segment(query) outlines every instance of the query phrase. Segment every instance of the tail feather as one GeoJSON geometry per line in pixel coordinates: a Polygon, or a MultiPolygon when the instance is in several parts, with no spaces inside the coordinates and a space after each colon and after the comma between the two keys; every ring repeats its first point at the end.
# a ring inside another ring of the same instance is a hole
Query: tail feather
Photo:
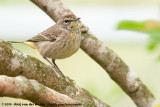
{"type": "Polygon", "coordinates": [[[7,41],[10,43],[22,43],[28,46],[30,46],[30,47],[35,49],[36,47],[35,43],[34,42],[24,41],[7,41]]]}
{"type": "Polygon", "coordinates": [[[24,41],[8,41],[6,42],[13,43],[24,43],[24,41]]]}

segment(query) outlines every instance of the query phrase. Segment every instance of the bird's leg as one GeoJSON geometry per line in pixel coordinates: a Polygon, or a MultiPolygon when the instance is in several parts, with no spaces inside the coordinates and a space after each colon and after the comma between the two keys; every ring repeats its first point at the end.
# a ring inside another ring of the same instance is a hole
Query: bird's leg
{"type": "Polygon", "coordinates": [[[55,62],[55,59],[52,59],[52,63],[58,68],[58,67],[55,62]]]}
{"type": "Polygon", "coordinates": [[[55,63],[51,63],[46,57],[43,57],[47,62],[51,64],[55,72],[56,71],[58,70],[59,73],[63,74],[58,68],[56,64],[55,63]]]}
{"type": "Polygon", "coordinates": [[[61,74],[63,74],[58,67],[56,63],[55,64],[55,59],[52,59],[52,63],[56,66],[56,70],[57,68],[59,72],[61,72],[61,74]]]}

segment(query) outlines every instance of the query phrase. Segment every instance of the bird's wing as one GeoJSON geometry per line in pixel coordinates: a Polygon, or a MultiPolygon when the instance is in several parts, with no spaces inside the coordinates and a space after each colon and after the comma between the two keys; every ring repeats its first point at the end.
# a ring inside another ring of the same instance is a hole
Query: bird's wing
{"type": "Polygon", "coordinates": [[[47,33],[41,33],[37,35],[26,41],[33,42],[47,41],[55,41],[56,39],[56,35],[55,34],[47,33]]]}
{"type": "Polygon", "coordinates": [[[50,28],[35,36],[28,40],[26,41],[34,42],[47,41],[51,41],[51,42],[56,40],[57,37],[61,35],[62,31],[61,29],[57,29],[57,27],[55,26],[54,26],[50,27],[50,28]]]}

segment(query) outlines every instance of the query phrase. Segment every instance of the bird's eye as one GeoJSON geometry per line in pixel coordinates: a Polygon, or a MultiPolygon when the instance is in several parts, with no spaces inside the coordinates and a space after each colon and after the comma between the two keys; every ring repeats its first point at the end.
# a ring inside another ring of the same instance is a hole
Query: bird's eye
{"type": "Polygon", "coordinates": [[[64,20],[65,23],[69,23],[71,21],[69,20],[64,20]]]}

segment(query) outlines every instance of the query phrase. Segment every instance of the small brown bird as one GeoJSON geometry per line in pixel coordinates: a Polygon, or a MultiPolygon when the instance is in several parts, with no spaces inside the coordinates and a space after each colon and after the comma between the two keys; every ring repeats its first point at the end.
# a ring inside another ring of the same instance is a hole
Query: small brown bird
{"type": "Polygon", "coordinates": [[[10,41],[8,42],[15,43],[23,43],[37,50],[43,58],[53,66],[53,68],[57,68],[60,73],[60,71],[55,63],[55,59],[62,59],[68,57],[72,55],[79,49],[81,42],[82,38],[81,37],[81,33],[78,24],[78,22],[80,18],[76,18],[74,15],[68,14],[66,15],[60,19],[57,23],[46,30],[42,32],[28,40],[24,41],[10,41]],[[52,63],[46,58],[51,58],[53,63],[52,63]]]}

